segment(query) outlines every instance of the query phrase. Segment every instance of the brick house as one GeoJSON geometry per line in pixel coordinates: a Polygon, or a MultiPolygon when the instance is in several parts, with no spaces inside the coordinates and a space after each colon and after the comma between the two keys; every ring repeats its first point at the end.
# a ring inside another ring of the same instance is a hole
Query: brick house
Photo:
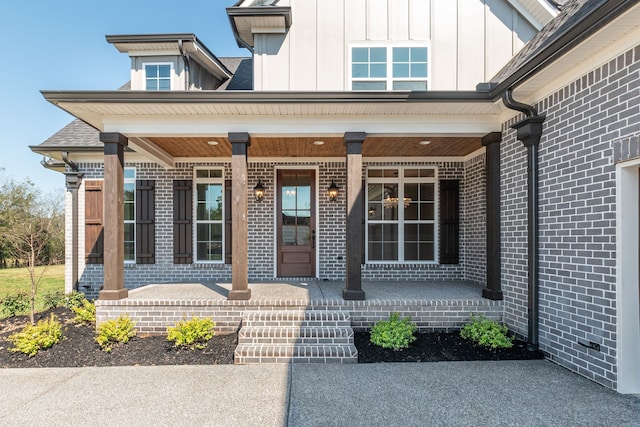
{"type": "Polygon", "coordinates": [[[67,187],[67,290],[78,289],[104,300],[126,298],[127,290],[153,283],[211,280],[232,282],[229,300],[250,299],[249,283],[285,279],[344,280],[344,300],[365,300],[362,281],[467,281],[483,284],[482,297],[502,301],[504,322],[555,361],[619,392],[640,392],[639,200],[640,188],[640,1],[585,0],[565,2],[501,0],[322,0],[244,1],[226,9],[237,41],[251,53],[251,58],[218,58],[193,34],[107,36],[107,41],[131,57],[131,83],[117,91],[44,91],[43,96],[78,119],[32,150],[52,158],[46,165],[65,172],[67,187]]]}

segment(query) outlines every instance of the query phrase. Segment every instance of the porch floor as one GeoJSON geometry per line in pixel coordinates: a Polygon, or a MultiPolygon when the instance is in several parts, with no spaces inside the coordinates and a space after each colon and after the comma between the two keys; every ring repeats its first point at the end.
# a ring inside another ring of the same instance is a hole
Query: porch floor
{"type": "MultiPolygon", "coordinates": [[[[422,301],[445,300],[473,300],[486,301],[481,296],[483,285],[462,281],[387,282],[365,281],[362,285],[367,301],[422,301]]],[[[341,281],[311,281],[279,281],[248,284],[251,291],[251,299],[245,303],[252,305],[277,302],[289,305],[316,305],[323,302],[336,302],[343,301],[342,292],[346,284],[341,281]]],[[[231,285],[230,283],[190,283],[152,284],[131,290],[127,299],[133,301],[156,300],[169,300],[173,301],[188,300],[226,301],[231,285]]],[[[242,301],[234,301],[234,303],[242,304],[242,301]]]]}

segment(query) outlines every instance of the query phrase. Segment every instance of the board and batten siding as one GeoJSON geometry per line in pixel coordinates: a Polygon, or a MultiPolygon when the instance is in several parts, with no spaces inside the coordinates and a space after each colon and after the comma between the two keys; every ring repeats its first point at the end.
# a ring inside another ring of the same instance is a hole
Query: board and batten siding
{"type": "Polygon", "coordinates": [[[535,28],[505,0],[287,0],[279,3],[284,6],[290,5],[292,9],[292,26],[287,34],[255,34],[255,58],[254,90],[294,90],[331,91],[350,90],[350,46],[355,45],[417,45],[429,46],[430,90],[473,90],[478,83],[488,81],[536,32],[535,28]]]}

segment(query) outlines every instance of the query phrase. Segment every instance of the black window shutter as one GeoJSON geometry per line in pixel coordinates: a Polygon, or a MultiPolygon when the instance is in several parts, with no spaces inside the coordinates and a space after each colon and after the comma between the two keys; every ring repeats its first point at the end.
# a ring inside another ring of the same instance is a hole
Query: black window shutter
{"type": "Polygon", "coordinates": [[[459,184],[459,180],[440,180],[440,264],[459,264],[459,259],[459,184]]]}
{"type": "Polygon", "coordinates": [[[136,187],[136,264],[155,264],[155,181],[149,180],[136,180],[136,187]]]}
{"type": "Polygon", "coordinates": [[[225,180],[224,196],[223,200],[224,206],[224,215],[225,219],[224,232],[225,252],[224,256],[225,264],[231,264],[232,256],[232,229],[231,204],[232,197],[231,193],[232,185],[232,180],[225,180]]]}
{"type": "Polygon", "coordinates": [[[174,264],[191,264],[193,261],[193,242],[192,238],[193,234],[192,225],[193,212],[192,195],[192,180],[175,180],[173,183],[173,228],[174,264]]]}
{"type": "Polygon", "coordinates": [[[103,218],[103,181],[99,180],[85,180],[85,260],[86,264],[104,264],[104,241],[103,218]]]}

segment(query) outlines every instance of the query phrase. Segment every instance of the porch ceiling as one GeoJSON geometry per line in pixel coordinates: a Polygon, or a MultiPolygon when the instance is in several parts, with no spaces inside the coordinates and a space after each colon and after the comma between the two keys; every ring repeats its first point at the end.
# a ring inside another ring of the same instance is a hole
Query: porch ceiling
{"type": "MultiPolygon", "coordinates": [[[[447,156],[455,157],[460,156],[465,156],[481,148],[481,137],[382,137],[367,137],[363,146],[363,157],[395,157],[414,156],[418,157],[447,156]],[[421,144],[421,141],[429,141],[429,144],[421,144]]],[[[278,157],[344,157],[346,153],[342,137],[253,137],[249,150],[249,157],[267,158],[278,157]]],[[[231,145],[226,137],[153,137],[147,139],[175,158],[231,157],[231,145]]]]}

